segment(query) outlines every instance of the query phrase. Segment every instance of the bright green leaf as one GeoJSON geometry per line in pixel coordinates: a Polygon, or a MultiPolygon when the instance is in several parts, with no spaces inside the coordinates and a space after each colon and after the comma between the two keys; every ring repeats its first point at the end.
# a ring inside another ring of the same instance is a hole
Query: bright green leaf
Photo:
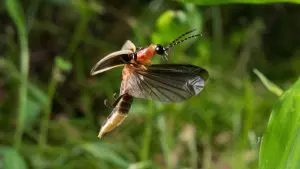
{"type": "Polygon", "coordinates": [[[71,1],[69,0],[47,0],[47,2],[52,3],[56,5],[70,5],[71,3],[71,1]]]}
{"type": "Polygon", "coordinates": [[[294,3],[300,3],[300,1],[298,0],[177,0],[184,3],[191,3],[205,5],[215,5],[222,4],[241,3],[246,4],[244,3],[253,4],[258,4],[275,3],[281,3],[285,2],[294,3]]]}
{"type": "MultiPolygon", "coordinates": [[[[25,127],[29,127],[31,123],[32,122],[36,120],[41,111],[40,111],[43,106],[47,104],[48,97],[46,93],[39,87],[35,84],[29,81],[28,84],[28,103],[26,107],[26,112],[23,120],[25,125],[25,127]]],[[[20,83],[21,81],[20,77],[20,73],[12,63],[8,60],[4,59],[0,59],[0,72],[4,72],[6,76],[10,77],[20,83]]]]}
{"type": "Polygon", "coordinates": [[[0,155],[3,156],[3,169],[27,169],[27,167],[25,161],[21,155],[14,149],[9,147],[0,147],[0,155]]]}
{"type": "Polygon", "coordinates": [[[264,76],[261,72],[256,69],[253,70],[253,71],[260,79],[266,88],[271,92],[277,95],[278,96],[279,96],[283,93],[282,89],[277,86],[277,85],[273,83],[264,76]]]}
{"type": "Polygon", "coordinates": [[[171,23],[175,15],[175,11],[169,10],[165,12],[159,17],[159,19],[157,21],[157,28],[161,30],[164,30],[168,28],[168,27],[171,23]]]}
{"type": "Polygon", "coordinates": [[[25,24],[24,13],[22,8],[18,0],[6,0],[6,3],[7,9],[10,15],[19,29],[25,28],[26,27],[25,24]]]}
{"type": "Polygon", "coordinates": [[[153,165],[151,161],[143,161],[141,162],[135,163],[130,165],[128,168],[131,169],[144,169],[153,168],[153,165]]]}
{"type": "Polygon", "coordinates": [[[202,32],[203,21],[202,19],[203,17],[199,11],[199,10],[196,5],[192,4],[186,4],[187,16],[190,19],[187,19],[188,22],[191,27],[198,30],[198,31],[202,32]]]}
{"type": "Polygon", "coordinates": [[[24,119],[25,121],[24,123],[27,128],[32,122],[34,122],[36,120],[41,111],[41,109],[43,105],[29,98],[28,100],[28,104],[26,108],[27,108],[26,113],[26,118],[24,119]]]}
{"type": "Polygon", "coordinates": [[[64,71],[68,72],[72,69],[72,65],[69,61],[65,60],[58,56],[58,57],[55,58],[55,63],[57,67],[58,65],[58,68],[64,71]]]}
{"type": "Polygon", "coordinates": [[[156,22],[156,26],[157,30],[153,33],[152,37],[152,41],[155,43],[159,43],[166,44],[173,40],[177,37],[175,36],[174,38],[174,34],[178,36],[192,29],[197,29],[198,34],[200,30],[201,32],[202,23],[201,16],[195,5],[191,4],[187,4],[185,10],[168,10],[161,15],[160,16],[157,20],[156,22]]]}
{"type": "Polygon", "coordinates": [[[266,131],[263,137],[261,146],[260,150],[259,169],[296,169],[300,168],[300,103],[300,78],[289,90],[288,90],[281,96],[274,106],[270,117],[266,131]]]}
{"type": "Polygon", "coordinates": [[[29,90],[29,94],[32,98],[34,100],[38,103],[42,105],[41,106],[46,104],[48,101],[47,94],[39,87],[33,83],[31,82],[29,82],[28,89],[29,90]]]}
{"type": "Polygon", "coordinates": [[[100,160],[107,161],[105,162],[110,162],[119,166],[119,168],[127,168],[129,165],[129,163],[127,162],[115,152],[110,148],[109,148],[104,144],[89,143],[87,144],[82,145],[82,148],[86,151],[92,155],[96,158],[100,160]]]}
{"type": "Polygon", "coordinates": [[[16,125],[15,147],[18,148],[20,147],[22,141],[22,137],[24,129],[24,122],[26,118],[26,111],[28,91],[28,83],[29,65],[30,61],[28,43],[28,38],[27,25],[25,24],[24,13],[21,5],[19,1],[17,0],[6,0],[6,6],[9,14],[12,19],[16,25],[18,32],[20,47],[20,60],[21,84],[19,90],[19,100],[17,127],[16,125]]]}

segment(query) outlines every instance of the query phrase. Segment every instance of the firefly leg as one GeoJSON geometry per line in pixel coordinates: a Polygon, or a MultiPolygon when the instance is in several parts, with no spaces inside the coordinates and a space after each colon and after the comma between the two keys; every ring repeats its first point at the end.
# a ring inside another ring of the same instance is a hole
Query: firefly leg
{"type": "Polygon", "coordinates": [[[104,100],[104,105],[109,108],[112,109],[113,108],[112,104],[109,103],[107,99],[104,100]]]}
{"type": "Polygon", "coordinates": [[[118,101],[121,97],[120,96],[118,97],[116,92],[114,93],[113,94],[114,103],[113,104],[109,103],[108,99],[105,99],[104,101],[104,105],[109,108],[112,109],[113,109],[116,103],[117,101],[118,103],[118,101]]]}
{"type": "Polygon", "coordinates": [[[113,97],[115,101],[116,101],[118,97],[116,91],[114,94],[113,92],[113,97]]]}
{"type": "Polygon", "coordinates": [[[168,60],[167,55],[163,55],[161,58],[162,61],[166,61],[167,63],[168,60]]]}
{"type": "Polygon", "coordinates": [[[121,95],[115,99],[115,101],[112,105],[114,108],[116,105],[123,96],[125,94],[123,94],[121,95]]]}

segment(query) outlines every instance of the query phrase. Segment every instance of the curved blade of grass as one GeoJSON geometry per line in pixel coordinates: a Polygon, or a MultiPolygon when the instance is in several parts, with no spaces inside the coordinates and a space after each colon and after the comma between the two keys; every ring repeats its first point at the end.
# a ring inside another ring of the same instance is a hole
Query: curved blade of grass
{"type": "MultiPolygon", "coordinates": [[[[31,96],[33,100],[38,103],[42,105],[41,106],[46,104],[48,101],[47,95],[43,90],[33,83],[29,81],[28,82],[28,93],[30,98],[31,96]]],[[[19,83],[21,83],[21,74],[13,64],[13,63],[8,60],[4,59],[0,59],[0,72],[7,72],[6,74],[7,76],[12,78],[12,80],[16,80],[19,83]]]]}
{"type": "Polygon", "coordinates": [[[21,155],[14,149],[10,147],[0,147],[0,155],[3,156],[2,162],[3,166],[2,165],[3,169],[26,169],[28,168],[25,162],[25,161],[21,155]]]}
{"type": "Polygon", "coordinates": [[[283,93],[283,94],[273,107],[266,131],[263,137],[260,152],[259,165],[259,169],[293,169],[300,168],[300,104],[300,77],[298,80],[290,89],[283,93]]]}
{"type": "Polygon", "coordinates": [[[24,130],[24,122],[26,118],[27,102],[28,81],[29,61],[28,40],[28,36],[24,18],[24,13],[22,8],[18,0],[6,0],[6,5],[8,12],[10,16],[13,20],[17,27],[20,44],[20,60],[21,84],[19,90],[19,102],[18,119],[16,132],[15,137],[15,146],[17,150],[20,147],[24,130]]]}
{"type": "Polygon", "coordinates": [[[109,162],[117,166],[119,166],[119,168],[128,168],[130,164],[117,154],[113,149],[109,148],[104,144],[100,143],[89,143],[81,145],[81,148],[92,155],[96,158],[104,161],[109,162]]]}
{"type": "Polygon", "coordinates": [[[70,62],[64,60],[59,56],[58,55],[55,59],[55,64],[52,71],[52,76],[49,82],[48,89],[48,101],[44,108],[44,116],[41,122],[41,129],[39,139],[39,144],[40,150],[44,150],[44,147],[45,149],[47,143],[47,139],[49,124],[50,117],[52,109],[52,101],[54,97],[57,86],[59,83],[61,79],[62,73],[63,72],[65,71],[68,72],[72,69],[72,66],[70,62]]]}
{"type": "Polygon", "coordinates": [[[40,2],[40,0],[31,0],[30,5],[28,8],[27,13],[27,22],[28,30],[27,28],[28,34],[29,32],[32,27],[34,19],[38,9],[40,2]]]}
{"type": "MultiPolygon", "coordinates": [[[[34,122],[38,117],[41,111],[40,111],[43,106],[47,104],[47,99],[48,101],[47,95],[43,90],[33,83],[29,81],[28,82],[28,97],[27,102],[26,111],[24,119],[24,127],[26,128],[31,127],[32,122],[34,122]]],[[[6,73],[4,74],[12,80],[10,81],[16,81],[16,83],[21,84],[20,74],[14,65],[8,60],[4,59],[0,59],[0,72],[6,73]]]]}
{"type": "Polygon", "coordinates": [[[186,3],[191,3],[205,5],[213,5],[226,4],[230,4],[234,3],[235,4],[240,3],[245,4],[260,4],[277,3],[281,3],[285,2],[290,3],[300,3],[300,0],[178,0],[178,1],[186,3]]]}
{"type": "Polygon", "coordinates": [[[130,169],[144,169],[153,168],[154,167],[151,161],[141,161],[143,162],[133,163],[135,164],[129,164],[131,165],[127,168],[130,169]]]}
{"type": "Polygon", "coordinates": [[[278,96],[279,96],[283,93],[282,89],[272,82],[265,77],[261,72],[256,69],[253,70],[253,71],[260,79],[266,88],[271,92],[277,95],[278,96]]]}

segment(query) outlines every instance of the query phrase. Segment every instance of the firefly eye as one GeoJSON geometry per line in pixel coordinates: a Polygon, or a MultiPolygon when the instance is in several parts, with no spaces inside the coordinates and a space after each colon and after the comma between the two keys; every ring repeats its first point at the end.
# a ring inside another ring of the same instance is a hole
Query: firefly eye
{"type": "Polygon", "coordinates": [[[164,55],[165,53],[165,49],[162,45],[158,44],[157,44],[155,48],[156,53],[160,55],[164,55]]]}

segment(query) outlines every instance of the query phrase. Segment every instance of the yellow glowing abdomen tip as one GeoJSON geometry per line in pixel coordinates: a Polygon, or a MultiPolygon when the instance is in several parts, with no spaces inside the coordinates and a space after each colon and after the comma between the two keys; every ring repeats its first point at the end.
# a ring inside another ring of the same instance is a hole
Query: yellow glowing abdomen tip
{"type": "Polygon", "coordinates": [[[103,135],[111,131],[115,128],[119,126],[125,119],[127,117],[127,113],[124,113],[118,111],[114,112],[111,116],[112,117],[109,117],[105,123],[101,128],[100,133],[99,131],[98,138],[102,139],[103,135]]]}

